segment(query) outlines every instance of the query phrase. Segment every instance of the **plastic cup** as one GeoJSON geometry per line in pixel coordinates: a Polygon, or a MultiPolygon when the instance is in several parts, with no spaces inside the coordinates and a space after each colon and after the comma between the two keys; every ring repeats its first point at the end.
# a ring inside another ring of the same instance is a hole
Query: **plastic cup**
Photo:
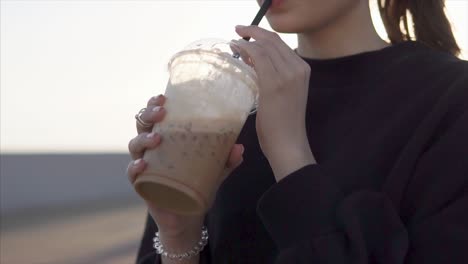
{"type": "Polygon", "coordinates": [[[134,186],[139,195],[148,200],[160,208],[180,214],[203,214],[212,206],[230,152],[248,116],[256,106],[258,95],[257,77],[253,69],[240,60],[233,58],[227,42],[219,40],[202,40],[194,43],[172,57],[168,65],[170,76],[165,92],[167,99],[164,106],[167,110],[164,120],[154,126],[152,131],[161,135],[161,144],[155,149],[146,151],[143,159],[148,163],[148,167],[135,181],[134,186]]]}

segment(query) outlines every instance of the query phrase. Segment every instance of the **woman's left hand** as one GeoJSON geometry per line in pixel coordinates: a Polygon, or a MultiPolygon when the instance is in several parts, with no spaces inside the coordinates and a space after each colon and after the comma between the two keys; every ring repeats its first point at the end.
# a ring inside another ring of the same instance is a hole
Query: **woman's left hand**
{"type": "Polygon", "coordinates": [[[256,128],[261,148],[268,160],[278,181],[303,166],[316,163],[309,145],[305,123],[310,73],[310,66],[304,61],[291,49],[282,40],[277,34],[255,26],[236,26],[236,32],[242,37],[252,37],[255,41],[249,42],[242,40],[232,40],[232,50],[239,52],[243,60],[254,67],[258,77],[259,89],[259,100],[256,121],[256,128]]]}

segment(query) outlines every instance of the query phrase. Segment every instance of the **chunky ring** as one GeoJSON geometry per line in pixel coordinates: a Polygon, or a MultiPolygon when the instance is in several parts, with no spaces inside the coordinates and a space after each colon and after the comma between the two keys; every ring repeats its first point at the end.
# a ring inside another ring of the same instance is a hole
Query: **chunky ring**
{"type": "Polygon", "coordinates": [[[142,126],[144,128],[150,128],[154,125],[153,124],[149,123],[146,122],[141,119],[141,116],[146,109],[147,108],[142,108],[135,116],[135,118],[138,124],[142,126]]]}

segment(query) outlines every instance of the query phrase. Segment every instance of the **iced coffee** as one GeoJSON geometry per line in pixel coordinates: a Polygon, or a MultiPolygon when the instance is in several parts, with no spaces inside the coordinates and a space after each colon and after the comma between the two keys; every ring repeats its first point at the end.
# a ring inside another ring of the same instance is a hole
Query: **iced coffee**
{"type": "Polygon", "coordinates": [[[255,106],[258,94],[257,89],[256,76],[252,68],[235,58],[228,52],[205,46],[205,48],[196,48],[183,51],[175,55],[169,63],[170,76],[166,89],[165,95],[167,99],[165,105],[167,115],[162,122],[155,125],[152,131],[161,135],[162,140],[160,146],[145,153],[144,159],[149,164],[144,173],[140,175],[135,183],[136,190],[144,198],[151,201],[157,206],[177,213],[188,214],[204,213],[211,206],[227,160],[230,152],[242,128],[249,113],[255,106]]]}

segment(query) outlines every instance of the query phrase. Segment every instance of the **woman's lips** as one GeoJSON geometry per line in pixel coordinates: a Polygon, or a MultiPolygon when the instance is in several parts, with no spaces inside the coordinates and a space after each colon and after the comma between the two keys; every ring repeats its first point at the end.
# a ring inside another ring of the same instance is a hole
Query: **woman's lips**
{"type": "MultiPolygon", "coordinates": [[[[279,9],[283,3],[285,1],[283,0],[272,0],[271,7],[270,5],[269,11],[273,11],[273,12],[279,9]]],[[[264,0],[260,0],[260,5],[264,5],[262,4],[266,1],[264,0]]]]}
{"type": "Polygon", "coordinates": [[[272,3],[270,8],[277,8],[285,1],[283,0],[272,0],[272,3]]]}

